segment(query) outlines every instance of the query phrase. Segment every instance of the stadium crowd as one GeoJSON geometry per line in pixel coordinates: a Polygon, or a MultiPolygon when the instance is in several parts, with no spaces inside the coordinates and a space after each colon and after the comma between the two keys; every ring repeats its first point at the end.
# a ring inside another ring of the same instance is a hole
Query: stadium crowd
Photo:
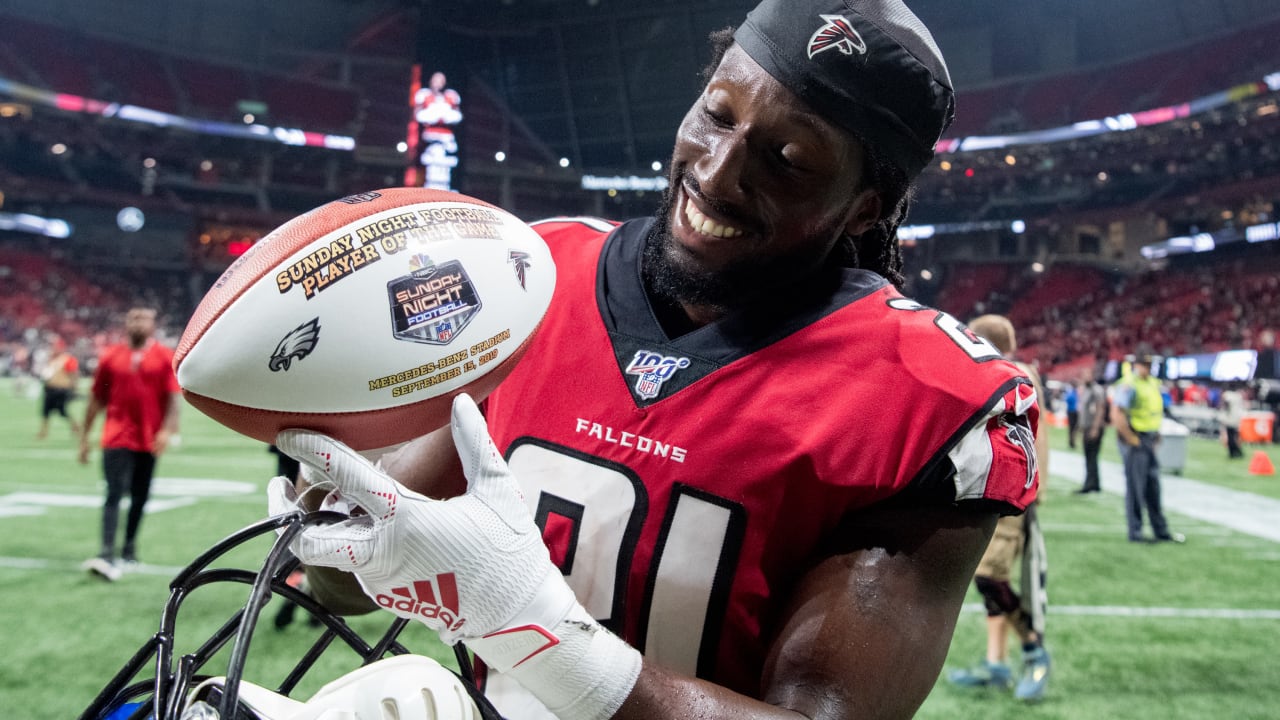
{"type": "Polygon", "coordinates": [[[1019,359],[1037,364],[1054,378],[1070,375],[1083,364],[1118,358],[1140,346],[1165,356],[1233,349],[1263,349],[1275,347],[1276,332],[1280,329],[1280,256],[1273,247],[1248,248],[1247,258],[1206,260],[1203,256],[1130,275],[1109,272],[1096,266],[1055,265],[1039,273],[1019,265],[978,266],[954,273],[970,276],[951,293],[942,293],[939,304],[958,317],[972,317],[985,312],[1007,312],[1023,325],[1019,359]]]}
{"type": "MultiPolygon", "coordinates": [[[[0,118],[0,211],[54,214],[68,204],[109,207],[129,204],[195,219],[164,254],[157,247],[101,263],[94,249],[73,238],[56,243],[0,229],[0,340],[5,367],[22,367],[44,339],[59,335],[91,357],[129,301],[144,298],[167,311],[159,336],[175,336],[206,283],[234,256],[219,250],[228,232],[209,231],[208,221],[241,228],[249,242],[294,215],[343,194],[394,184],[400,179],[385,164],[362,162],[356,154],[206,135],[35,106],[0,118]]],[[[1092,77],[1075,119],[1140,109],[1146,103],[1193,99],[1235,82],[1254,82],[1233,102],[1174,121],[1060,142],[945,154],[921,175],[910,219],[912,223],[1022,220],[1046,245],[1084,223],[1139,217],[1173,236],[1276,221],[1275,203],[1280,201],[1280,111],[1275,92],[1251,79],[1270,69],[1251,61],[1183,82],[1143,86],[1144,68],[1154,60],[1139,60],[1092,77]]],[[[1266,242],[1245,258],[1223,253],[1186,263],[1145,264],[1114,256],[1111,248],[1080,249],[1078,255],[1095,254],[1092,263],[1051,259],[1040,273],[990,257],[952,266],[934,303],[962,319],[990,311],[1007,314],[1020,329],[1020,357],[1052,376],[1069,374],[1085,363],[1115,357],[1141,345],[1164,355],[1237,347],[1272,348],[1280,321],[1280,260],[1266,242]]],[[[77,81],[71,60],[55,53],[32,68],[7,72],[21,81],[178,112],[234,121],[233,114],[208,115],[222,84],[236,83],[236,71],[166,56],[157,61],[178,73],[195,72],[218,80],[191,97],[154,87],[120,85],[129,74],[115,73],[112,86],[77,81]]],[[[1018,80],[1001,95],[1020,119],[1011,124],[989,106],[991,88],[961,94],[960,108],[970,107],[950,134],[1025,131],[1068,119],[1043,116],[1046,98],[1075,76],[1018,80]]],[[[397,102],[298,81],[323,97],[325,127],[359,134],[365,118],[352,106],[397,102]]],[[[249,83],[287,113],[286,87],[263,75],[249,83]]],[[[564,214],[590,213],[593,195],[556,191],[564,214]]],[[[126,62],[125,50],[101,39],[90,40],[105,69],[126,62]]],[[[36,42],[48,29],[25,23],[24,41],[36,42]]],[[[1247,39],[1256,45],[1264,35],[1260,28],[1247,39]]]]}

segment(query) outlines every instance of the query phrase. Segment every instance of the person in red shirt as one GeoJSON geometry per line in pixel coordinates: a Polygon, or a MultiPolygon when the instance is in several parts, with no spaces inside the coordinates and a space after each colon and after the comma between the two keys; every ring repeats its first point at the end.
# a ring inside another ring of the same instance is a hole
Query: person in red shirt
{"type": "Polygon", "coordinates": [[[155,340],[156,310],[145,307],[133,307],[125,316],[127,342],[107,347],[99,356],[82,428],[79,458],[81,463],[88,463],[90,448],[90,432],[98,414],[105,409],[101,446],[103,450],[103,469],[107,487],[103,513],[101,552],[86,562],[84,568],[108,580],[117,580],[122,571],[115,555],[119,503],[127,489],[131,499],[121,556],[124,564],[137,563],[136,539],[152,480],[157,457],[164,451],[177,431],[180,401],[179,387],[172,366],[173,352],[155,340]]]}

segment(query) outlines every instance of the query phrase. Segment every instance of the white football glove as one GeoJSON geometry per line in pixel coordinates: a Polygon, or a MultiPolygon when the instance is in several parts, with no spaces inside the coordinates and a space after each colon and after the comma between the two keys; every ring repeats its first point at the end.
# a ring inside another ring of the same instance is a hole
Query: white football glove
{"type": "MultiPolygon", "coordinates": [[[[305,564],[350,570],[374,602],[398,615],[424,622],[450,644],[462,640],[494,670],[509,673],[561,718],[610,718],[636,683],[641,662],[639,653],[595,622],[579,603],[551,559],[515,480],[489,436],[483,416],[471,398],[464,394],[454,400],[451,429],[469,487],[462,496],[437,501],[405,488],[347,446],[324,435],[302,430],[285,430],[275,439],[277,448],[302,462],[313,485],[331,490],[322,507],[341,510],[346,502],[355,507],[346,522],[306,528],[290,547],[305,564]]],[[[269,488],[272,514],[292,509],[296,501],[290,482],[275,480],[269,488]]]]}

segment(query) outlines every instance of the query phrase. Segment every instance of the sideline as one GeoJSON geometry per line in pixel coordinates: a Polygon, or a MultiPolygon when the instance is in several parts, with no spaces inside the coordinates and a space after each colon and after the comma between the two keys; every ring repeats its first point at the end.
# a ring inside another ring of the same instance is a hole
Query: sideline
{"type": "MultiPolygon", "coordinates": [[[[1161,474],[1163,508],[1167,511],[1172,511],[1189,517],[1223,526],[1242,533],[1280,543],[1280,500],[1247,492],[1235,490],[1175,475],[1161,474]]],[[[1084,476],[1084,459],[1081,453],[1055,450],[1052,456],[1052,476],[1082,484],[1084,476]]],[[[1111,461],[1099,460],[1102,491],[1123,497],[1125,492],[1125,479],[1122,465],[1111,461]]]]}

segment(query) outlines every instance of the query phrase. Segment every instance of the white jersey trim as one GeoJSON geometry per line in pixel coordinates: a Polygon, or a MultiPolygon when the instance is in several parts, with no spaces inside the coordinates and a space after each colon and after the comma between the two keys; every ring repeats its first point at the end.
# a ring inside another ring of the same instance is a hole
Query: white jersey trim
{"type": "Polygon", "coordinates": [[[618,224],[604,219],[590,216],[565,216],[563,217],[554,217],[541,219],[528,223],[531,227],[542,224],[555,223],[574,223],[581,224],[601,232],[608,232],[615,228],[618,224]]]}

